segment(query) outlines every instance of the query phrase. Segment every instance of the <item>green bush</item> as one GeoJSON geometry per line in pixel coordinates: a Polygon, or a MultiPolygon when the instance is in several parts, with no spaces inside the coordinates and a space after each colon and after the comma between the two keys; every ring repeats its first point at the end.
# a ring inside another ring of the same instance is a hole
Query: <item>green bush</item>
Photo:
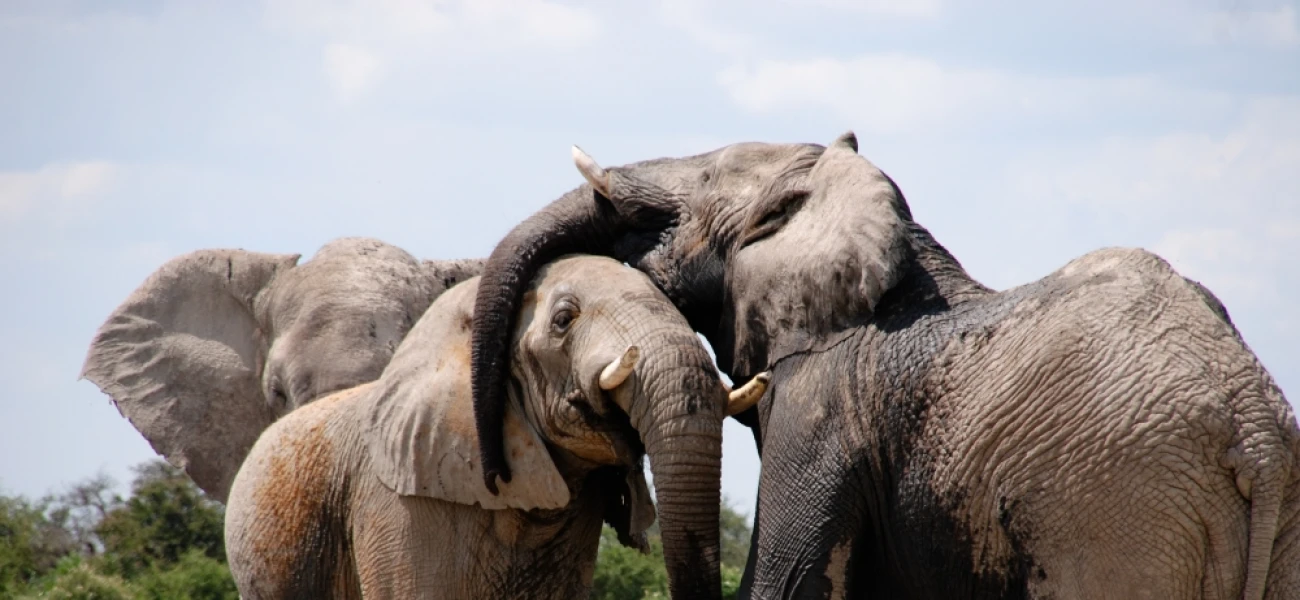
{"type": "Polygon", "coordinates": [[[97,526],[96,532],[103,543],[111,572],[130,579],[156,568],[165,569],[181,560],[182,555],[195,549],[216,560],[224,560],[224,515],[220,505],[206,497],[184,473],[162,461],[155,461],[138,467],[132,495],[123,505],[109,512],[97,526]]]}
{"type": "Polygon", "coordinates": [[[55,569],[33,584],[28,590],[27,595],[21,596],[20,600],[132,600],[136,597],[130,590],[125,582],[116,576],[102,574],[77,555],[70,555],[59,562],[55,569]]]}
{"type": "Polygon", "coordinates": [[[238,600],[239,595],[229,570],[226,565],[206,555],[203,550],[195,548],[184,554],[178,563],[164,570],[156,569],[142,576],[135,581],[133,586],[137,591],[137,599],[142,600],[238,600]]]}
{"type": "MultiPolygon", "coordinates": [[[[669,597],[667,572],[664,564],[662,545],[656,525],[649,530],[650,554],[644,554],[620,544],[614,531],[607,526],[602,531],[591,596],[592,600],[649,600],[669,597]]],[[[748,555],[751,532],[746,516],[734,510],[725,498],[721,507],[720,527],[722,592],[724,599],[733,599],[737,596],[740,582],[748,555]]]]}
{"type": "Polygon", "coordinates": [[[743,566],[739,567],[723,564],[721,567],[721,578],[722,598],[725,600],[734,600],[738,597],[738,593],[742,576],[744,571],[743,566]]]}
{"type": "Polygon", "coordinates": [[[614,531],[606,525],[602,533],[593,582],[593,591],[590,597],[594,600],[640,600],[653,597],[657,593],[666,598],[668,591],[668,581],[662,553],[662,546],[657,535],[651,535],[651,553],[645,554],[620,544],[614,531]]]}
{"type": "Polygon", "coordinates": [[[48,517],[49,508],[48,501],[33,503],[25,498],[0,496],[0,598],[13,596],[34,580],[53,569],[62,557],[75,549],[69,535],[48,517]]]}
{"type": "Polygon", "coordinates": [[[113,482],[103,475],[73,486],[67,493],[35,503],[22,497],[0,496],[0,598],[164,600],[233,600],[239,597],[225,562],[222,507],[204,495],[183,473],[158,459],[138,466],[131,497],[124,500],[112,493],[113,482]]]}

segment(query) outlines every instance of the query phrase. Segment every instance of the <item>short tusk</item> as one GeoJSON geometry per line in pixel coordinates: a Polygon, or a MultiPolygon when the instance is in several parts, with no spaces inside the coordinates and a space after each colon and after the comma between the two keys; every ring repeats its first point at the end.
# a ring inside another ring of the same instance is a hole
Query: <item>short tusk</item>
{"type": "Polygon", "coordinates": [[[611,390],[622,384],[633,371],[639,356],[639,348],[634,345],[628,347],[622,355],[605,367],[600,376],[599,385],[603,390],[611,390]]]}
{"type": "Polygon", "coordinates": [[[762,372],[754,377],[743,386],[730,392],[726,409],[726,416],[733,416],[754,406],[766,391],[770,381],[770,372],[762,372]]]}
{"type": "Polygon", "coordinates": [[[572,148],[572,155],[578,170],[589,183],[601,194],[607,198],[611,197],[611,179],[609,173],[604,169],[591,157],[574,144],[572,148]]]}

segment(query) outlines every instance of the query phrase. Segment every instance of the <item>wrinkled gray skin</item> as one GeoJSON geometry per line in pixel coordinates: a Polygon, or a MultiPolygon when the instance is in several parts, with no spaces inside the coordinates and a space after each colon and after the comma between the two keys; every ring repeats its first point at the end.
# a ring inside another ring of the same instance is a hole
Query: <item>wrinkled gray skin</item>
{"type": "Polygon", "coordinates": [[[259,439],[235,480],[226,515],[226,543],[229,562],[243,598],[586,598],[591,584],[602,519],[614,526],[624,544],[644,546],[643,530],[656,518],[641,469],[642,455],[651,458],[662,530],[681,531],[693,541],[691,571],[673,574],[674,580],[718,594],[718,520],[721,430],[728,394],[705,349],[686,322],[644,275],[604,257],[571,257],[546,266],[529,293],[513,338],[512,383],[504,436],[516,477],[493,496],[483,487],[469,383],[469,331],[477,280],[469,280],[440,297],[412,330],[379,380],[324,398],[279,420],[259,439]],[[634,345],[640,358],[610,382],[603,373],[634,345]]]}
{"type": "MultiPolygon", "coordinates": [[[[647,273],[711,342],[723,370],[738,378],[771,368],[773,385],[747,423],[753,425],[763,461],[754,541],[741,596],[768,598],[1300,598],[1300,431],[1280,390],[1238,334],[1217,298],[1149,252],[1110,248],[1085,255],[1038,281],[998,293],[978,283],[911,215],[902,194],[887,176],[857,154],[856,140],[848,133],[830,146],[738,144],[696,157],[651,161],[605,171],[583,154],[576,161],[589,182],[522,223],[501,242],[485,267],[476,308],[474,382],[480,428],[494,428],[501,386],[498,350],[502,324],[536,262],[575,248],[614,256],[647,273]]],[[[500,451],[483,437],[485,458],[500,451]]]]}
{"type": "Polygon", "coordinates": [[[324,245],[310,261],[297,266],[300,255],[270,254],[228,249],[200,250],[175,258],[160,267],[111,314],[93,339],[81,374],[110,396],[118,408],[162,456],[182,468],[211,496],[224,502],[233,476],[258,435],[279,416],[329,393],[378,378],[396,347],[431,302],[451,285],[477,275],[483,260],[419,261],[401,249],[370,238],[342,238],[324,245]]]}

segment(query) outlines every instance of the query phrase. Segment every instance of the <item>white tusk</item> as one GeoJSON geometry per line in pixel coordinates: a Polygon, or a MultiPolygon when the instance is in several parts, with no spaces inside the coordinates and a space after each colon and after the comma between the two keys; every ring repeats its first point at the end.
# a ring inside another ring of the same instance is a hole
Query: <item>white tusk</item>
{"type": "Polygon", "coordinates": [[[591,157],[574,144],[572,148],[572,153],[575,164],[582,175],[598,192],[607,198],[611,197],[611,180],[608,172],[604,169],[591,157]]]}
{"type": "Polygon", "coordinates": [[[770,381],[770,372],[762,372],[754,377],[747,383],[741,387],[730,392],[726,409],[726,416],[733,416],[754,406],[766,391],[770,381]]]}
{"type": "Polygon", "coordinates": [[[634,345],[628,347],[622,355],[604,368],[599,379],[599,386],[605,391],[611,390],[622,384],[633,371],[639,356],[639,348],[634,345]]]}

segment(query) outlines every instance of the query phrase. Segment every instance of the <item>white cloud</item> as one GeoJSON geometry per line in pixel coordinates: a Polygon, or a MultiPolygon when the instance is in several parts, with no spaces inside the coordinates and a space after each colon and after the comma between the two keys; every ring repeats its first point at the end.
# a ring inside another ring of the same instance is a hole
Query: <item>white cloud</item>
{"type": "Polygon", "coordinates": [[[426,0],[266,0],[266,22],[272,28],[323,41],[323,70],[332,88],[343,102],[352,103],[374,87],[383,77],[427,56],[458,60],[473,54],[511,52],[534,48],[566,50],[586,45],[598,37],[602,27],[594,14],[584,9],[546,0],[456,0],[449,2],[426,0]]]}
{"type": "Polygon", "coordinates": [[[786,110],[827,110],[867,131],[882,133],[950,132],[955,128],[986,127],[996,122],[1014,123],[1046,118],[1056,123],[1117,111],[1130,110],[1135,104],[1163,112],[1199,110],[1228,104],[1226,95],[1187,89],[1176,89],[1149,78],[1125,76],[1097,77],[1033,77],[1000,70],[945,67],[930,59],[898,54],[870,54],[848,59],[764,60],[749,66],[735,66],[720,73],[719,82],[737,104],[750,112],[763,114],[786,110]]]}
{"type": "Polygon", "coordinates": [[[713,23],[701,12],[702,7],[701,3],[688,0],[662,0],[659,5],[660,18],[669,26],[684,33],[696,42],[710,51],[727,56],[733,59],[739,59],[753,51],[756,43],[752,37],[713,23]]]}
{"type": "Polygon", "coordinates": [[[53,218],[57,221],[62,221],[84,212],[95,199],[103,195],[113,184],[120,169],[116,165],[103,161],[52,164],[35,171],[0,172],[0,224],[13,224],[37,215],[53,218]]]}
{"type": "Polygon", "coordinates": [[[1045,221],[1051,213],[1068,229],[1081,218],[1090,219],[1095,230],[1128,230],[1126,245],[1144,245],[1167,259],[1183,275],[1203,282],[1231,308],[1245,306],[1266,309],[1259,314],[1280,314],[1289,290],[1300,280],[1300,209],[1300,98],[1258,98],[1246,101],[1240,115],[1224,133],[1184,132],[1144,137],[1130,135],[1027,153],[1008,164],[1001,210],[1045,221]]]}
{"type": "Polygon", "coordinates": [[[1279,277],[1294,276],[1299,270],[1288,257],[1300,256],[1300,220],[1277,225],[1258,228],[1226,227],[1202,227],[1169,231],[1151,249],[1164,258],[1183,275],[1202,282],[1227,302],[1230,307],[1247,303],[1258,306],[1276,303],[1284,298],[1279,286],[1279,277]]]}
{"type": "Polygon", "coordinates": [[[514,44],[572,47],[582,46],[596,38],[600,30],[600,24],[596,17],[586,10],[555,2],[540,0],[470,0],[463,5],[460,17],[471,26],[484,31],[496,31],[509,37],[514,44]]]}
{"type": "Polygon", "coordinates": [[[379,79],[382,74],[383,64],[380,58],[365,48],[353,45],[336,43],[326,46],[323,52],[323,66],[328,79],[337,94],[344,103],[351,103],[371,88],[379,79]]]}
{"type": "Polygon", "coordinates": [[[1197,30],[1200,40],[1204,42],[1244,42],[1268,46],[1294,46],[1300,44],[1300,23],[1294,6],[1284,5],[1271,9],[1243,10],[1224,10],[1206,14],[1203,18],[1198,20],[1200,25],[1197,30]]]}
{"type": "Polygon", "coordinates": [[[706,49],[734,60],[740,60],[761,55],[771,45],[771,40],[761,41],[754,31],[744,31],[743,24],[735,16],[737,12],[745,14],[761,14],[778,18],[783,13],[796,13],[803,15],[825,13],[829,19],[847,14],[852,18],[868,16],[874,17],[918,19],[934,18],[940,14],[940,0],[760,0],[756,1],[716,0],[708,3],[689,0],[659,0],[659,15],[664,24],[685,34],[706,49]]]}
{"type": "Polygon", "coordinates": [[[591,42],[600,33],[600,23],[594,14],[585,9],[547,0],[458,0],[447,2],[428,0],[267,0],[267,18],[270,25],[293,31],[322,34],[336,41],[365,44],[372,46],[433,47],[463,51],[479,48],[533,46],[573,47],[591,42]]]}
{"type": "Polygon", "coordinates": [[[784,2],[802,7],[809,6],[868,15],[910,18],[930,18],[938,16],[941,12],[941,4],[939,0],[783,0],[784,2]]]}
{"type": "Polygon", "coordinates": [[[1257,98],[1246,101],[1235,124],[1225,133],[1185,132],[1151,136],[1112,136],[1098,142],[1026,156],[1010,165],[1013,186],[1025,198],[1050,198],[1065,205],[1080,205],[1134,219],[1203,219],[1207,222],[1250,220],[1260,214],[1300,214],[1296,194],[1300,184],[1300,98],[1257,98]]]}

